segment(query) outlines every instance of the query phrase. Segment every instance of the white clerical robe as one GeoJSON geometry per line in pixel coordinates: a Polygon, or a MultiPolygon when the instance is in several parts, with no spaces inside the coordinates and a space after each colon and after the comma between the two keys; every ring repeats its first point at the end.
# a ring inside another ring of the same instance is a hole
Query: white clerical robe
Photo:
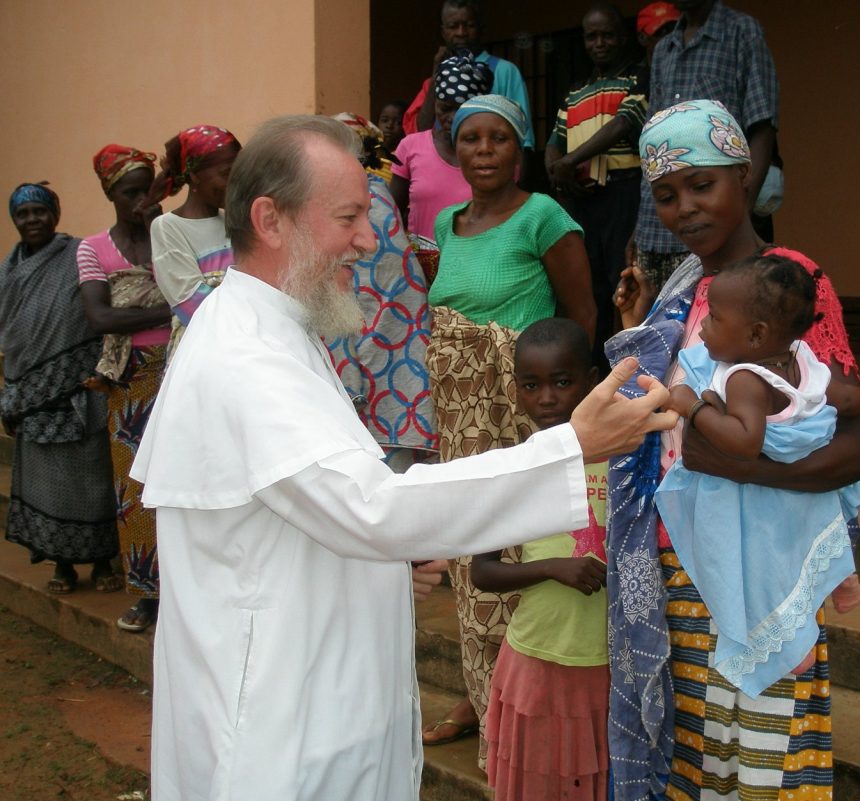
{"type": "Polygon", "coordinates": [[[145,484],[144,503],[157,508],[161,601],[155,648],[152,778],[153,801],[417,801],[422,764],[418,695],[414,662],[414,619],[409,562],[491,550],[587,524],[587,505],[581,452],[571,427],[565,424],[535,435],[523,445],[441,465],[417,465],[402,475],[393,474],[379,459],[381,452],[356,415],[321,342],[306,327],[305,311],[296,301],[254,278],[230,269],[222,286],[206,299],[193,318],[164,381],[131,474],[145,484]]]}

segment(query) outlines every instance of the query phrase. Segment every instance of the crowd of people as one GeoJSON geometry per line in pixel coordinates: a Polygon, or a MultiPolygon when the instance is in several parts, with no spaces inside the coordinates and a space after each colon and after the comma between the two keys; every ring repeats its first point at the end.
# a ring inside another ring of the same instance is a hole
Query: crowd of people
{"type": "Polygon", "coordinates": [[[84,563],[98,592],[128,591],[136,601],[116,622],[129,633],[157,624],[153,798],[417,798],[422,751],[478,732],[478,761],[500,801],[826,797],[833,780],[824,600],[843,612],[860,603],[852,543],[860,507],[860,380],[836,293],[825,272],[804,254],[773,244],[772,214],[781,201],[777,76],[759,23],[715,0],[649,3],[638,12],[635,38],[615,6],[597,2],[582,18],[583,45],[594,69],[562,99],[544,152],[550,195],[531,191],[526,156],[536,145],[525,84],[516,66],[481,49],[477,0],[444,0],[432,72],[412,102],[385,102],[375,123],[355,113],[266,122],[245,148],[223,127],[196,124],[166,141],[164,156],[110,143],[93,156],[94,171],[116,215],[114,226],[81,240],[59,232],[60,200],[46,182],[21,184],[8,201],[20,241],[0,266],[0,348],[5,358],[0,417],[16,443],[6,538],[55,565],[47,592],[72,593],[84,563]],[[410,602],[431,592],[447,568],[456,600],[466,698],[418,731],[410,602]],[[160,203],[185,189],[182,205],[162,214],[160,203]]]}

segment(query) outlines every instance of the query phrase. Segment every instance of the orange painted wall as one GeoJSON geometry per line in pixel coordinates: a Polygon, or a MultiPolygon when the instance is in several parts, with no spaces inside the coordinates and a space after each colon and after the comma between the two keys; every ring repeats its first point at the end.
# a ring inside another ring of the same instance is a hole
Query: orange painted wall
{"type": "MultiPolygon", "coordinates": [[[[91,167],[91,156],[105,143],[118,142],[161,153],[165,141],[183,128],[199,123],[223,125],[245,140],[260,121],[278,114],[324,112],[367,108],[369,87],[369,13],[366,0],[285,0],[243,3],[214,0],[151,0],[143,4],[126,0],[5,0],[0,7],[0,74],[4,75],[3,124],[0,128],[0,191],[4,200],[18,182],[48,179],[61,197],[63,212],[60,229],[84,237],[112,224],[112,209],[104,197],[91,167]]],[[[0,227],[0,249],[5,254],[17,238],[9,217],[0,227]]]]}
{"type": "MultiPolygon", "coordinates": [[[[774,220],[778,241],[809,253],[828,271],[841,295],[860,296],[860,270],[853,265],[860,251],[860,225],[855,224],[860,190],[860,150],[855,146],[860,132],[860,106],[853,97],[853,80],[860,70],[858,48],[860,40],[860,5],[839,0],[820,0],[812,6],[804,0],[729,0],[728,5],[750,14],[763,24],[781,84],[780,150],[786,165],[787,198],[774,220]]],[[[410,100],[428,71],[438,42],[440,0],[422,0],[406,13],[401,0],[372,0],[373,29],[372,50],[372,98],[375,111],[383,100],[400,97],[410,100]]],[[[580,0],[523,4],[521,0],[484,0],[485,38],[488,42],[517,38],[528,46],[534,36],[577,26],[592,2],[580,0]]],[[[624,15],[633,17],[645,1],[620,0],[617,4],[624,15]]]]}

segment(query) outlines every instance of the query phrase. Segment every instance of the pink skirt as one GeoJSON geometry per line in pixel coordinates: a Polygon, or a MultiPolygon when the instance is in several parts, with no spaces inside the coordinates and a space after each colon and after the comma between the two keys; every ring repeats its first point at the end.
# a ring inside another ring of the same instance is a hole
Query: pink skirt
{"type": "Polygon", "coordinates": [[[495,790],[495,801],[606,801],[609,761],[607,735],[609,691],[609,666],[569,667],[520,654],[504,640],[493,673],[485,736],[489,745],[487,768],[489,783],[495,790]]]}

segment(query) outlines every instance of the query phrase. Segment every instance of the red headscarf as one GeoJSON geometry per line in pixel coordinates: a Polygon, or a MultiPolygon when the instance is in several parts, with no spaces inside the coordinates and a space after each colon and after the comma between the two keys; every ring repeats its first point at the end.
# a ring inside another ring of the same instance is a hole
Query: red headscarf
{"type": "Polygon", "coordinates": [[[146,168],[154,172],[155,168],[156,157],[154,153],[142,151],[133,148],[115,144],[109,144],[102,148],[93,158],[93,167],[101,182],[103,190],[107,194],[116,182],[135,169],[146,168]]]}
{"type": "Polygon", "coordinates": [[[180,147],[179,172],[171,172],[167,159],[162,159],[162,167],[167,178],[164,190],[164,196],[176,194],[188,181],[191,173],[201,168],[205,163],[205,158],[215,153],[226,150],[239,150],[241,145],[232,133],[221,127],[206,125],[199,125],[182,131],[177,137],[180,147]]]}

